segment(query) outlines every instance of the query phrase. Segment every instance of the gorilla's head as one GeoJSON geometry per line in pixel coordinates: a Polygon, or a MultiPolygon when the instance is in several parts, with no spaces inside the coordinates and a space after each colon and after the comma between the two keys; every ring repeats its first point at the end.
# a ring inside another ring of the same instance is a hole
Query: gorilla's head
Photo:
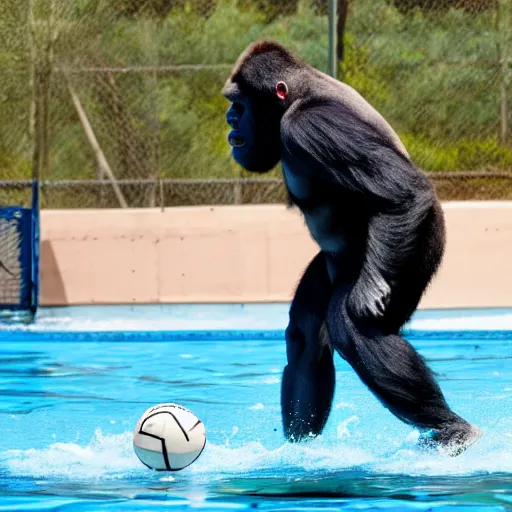
{"type": "Polygon", "coordinates": [[[240,56],[230,77],[223,88],[222,94],[232,103],[225,118],[232,129],[228,137],[234,159],[248,171],[259,172],[267,172],[277,165],[281,157],[280,121],[284,113],[291,103],[293,94],[289,90],[289,83],[297,83],[298,71],[304,67],[304,63],[284,48],[274,42],[262,41],[250,45],[240,56]]]}

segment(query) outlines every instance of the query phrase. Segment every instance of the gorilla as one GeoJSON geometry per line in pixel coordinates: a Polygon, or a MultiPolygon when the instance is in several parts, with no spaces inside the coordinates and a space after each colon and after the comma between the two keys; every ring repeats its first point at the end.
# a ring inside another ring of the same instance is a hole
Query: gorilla
{"type": "Polygon", "coordinates": [[[415,166],[400,139],[383,117],[352,88],[317,70],[277,43],[263,40],[251,44],[239,57],[221,93],[231,104],[225,119],[232,129],[228,136],[234,160],[246,170],[261,173],[271,170],[280,162],[290,203],[300,209],[311,235],[320,249],[303,274],[291,302],[288,325],[285,332],[287,360],[282,376],[281,397],[282,420],[285,437],[291,442],[299,442],[321,434],[330,413],[335,385],[334,350],[347,362],[382,405],[401,420],[421,431],[421,446],[436,447],[450,455],[458,455],[481,436],[481,430],[452,411],[426,362],[400,334],[401,328],[410,319],[442,260],[445,244],[444,216],[434,189],[426,175],[415,166]]]}

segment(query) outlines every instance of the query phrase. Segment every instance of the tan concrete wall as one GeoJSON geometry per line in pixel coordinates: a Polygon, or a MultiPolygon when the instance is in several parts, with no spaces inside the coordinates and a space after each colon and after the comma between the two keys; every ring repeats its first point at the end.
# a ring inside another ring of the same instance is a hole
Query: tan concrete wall
{"type": "MultiPolygon", "coordinates": [[[[156,303],[288,301],[305,267],[317,250],[297,212],[280,205],[260,206],[190,207],[161,210],[96,210],[42,211],[41,255],[42,305],[156,303]]],[[[448,240],[446,256],[440,272],[425,296],[421,308],[484,307],[512,307],[512,203],[484,202],[480,203],[448,203],[444,205],[447,220],[448,240]]]]}

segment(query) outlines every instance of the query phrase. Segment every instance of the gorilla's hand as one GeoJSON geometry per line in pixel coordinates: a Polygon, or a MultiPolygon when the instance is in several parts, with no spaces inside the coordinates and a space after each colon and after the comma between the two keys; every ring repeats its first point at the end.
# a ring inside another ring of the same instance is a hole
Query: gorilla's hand
{"type": "Polygon", "coordinates": [[[377,271],[369,272],[364,269],[350,294],[349,302],[349,306],[358,318],[371,317],[377,318],[383,316],[390,300],[391,292],[391,288],[382,276],[377,271]]]}

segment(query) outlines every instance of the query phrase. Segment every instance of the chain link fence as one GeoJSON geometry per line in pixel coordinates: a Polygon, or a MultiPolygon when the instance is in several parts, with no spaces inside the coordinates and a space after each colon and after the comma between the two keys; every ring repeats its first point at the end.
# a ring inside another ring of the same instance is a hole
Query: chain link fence
{"type": "MultiPolygon", "coordinates": [[[[219,92],[241,50],[257,38],[272,38],[286,45],[325,73],[329,66],[329,1],[323,0],[1,0],[0,11],[0,204],[28,204],[32,172],[41,179],[41,204],[43,208],[102,208],[286,202],[286,196],[278,168],[259,180],[244,172],[232,161],[226,139],[227,129],[224,116],[228,104],[219,92]]],[[[394,126],[417,164],[431,175],[441,199],[512,199],[512,153],[509,124],[512,0],[338,0],[338,76],[361,92],[394,126]]]]}
{"type": "MultiPolygon", "coordinates": [[[[177,206],[287,203],[287,193],[282,179],[278,178],[257,179],[245,178],[219,179],[160,179],[156,180],[129,179],[116,182],[123,197],[153,197],[152,206],[161,208],[177,206]]],[[[437,172],[428,173],[436,188],[439,199],[446,201],[451,200],[512,200],[512,172],[453,172],[449,173],[437,172]]],[[[112,208],[119,207],[118,198],[111,182],[104,180],[70,180],[58,181],[42,181],[41,186],[44,203],[57,204],[59,208],[70,208],[83,207],[85,203],[88,208],[112,208]]],[[[28,189],[30,181],[15,183],[18,187],[28,189]]],[[[12,182],[0,183],[0,188],[13,188],[12,182]]]]}
{"type": "Polygon", "coordinates": [[[0,187],[0,206],[15,204],[30,206],[31,190],[16,183],[17,180],[29,180],[32,175],[34,149],[33,145],[34,135],[33,122],[34,96],[33,65],[34,57],[31,48],[28,14],[28,10],[16,0],[5,0],[0,3],[0,179],[7,183],[0,187]]]}

